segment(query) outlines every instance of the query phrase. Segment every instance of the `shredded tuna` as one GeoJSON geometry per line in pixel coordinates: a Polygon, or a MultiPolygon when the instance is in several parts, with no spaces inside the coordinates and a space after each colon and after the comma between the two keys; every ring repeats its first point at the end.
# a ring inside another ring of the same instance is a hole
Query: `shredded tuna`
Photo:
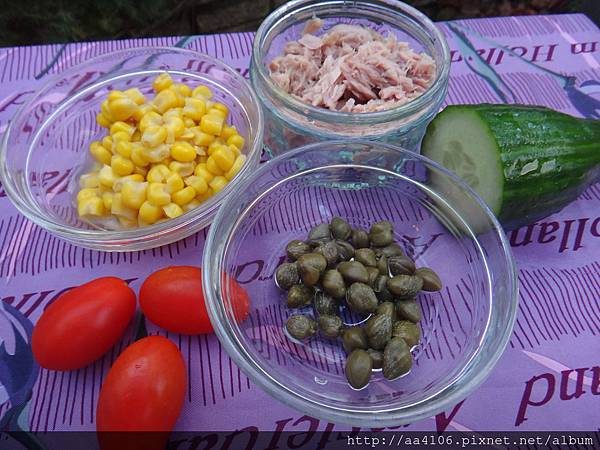
{"type": "Polygon", "coordinates": [[[338,111],[359,113],[385,110],[402,105],[419,96],[430,87],[435,76],[435,62],[427,54],[414,52],[406,42],[398,42],[393,34],[384,36],[369,28],[356,25],[338,24],[320,36],[315,35],[323,25],[322,19],[314,18],[307,22],[302,37],[297,41],[288,42],[284,48],[283,54],[275,58],[269,65],[270,75],[273,81],[286,92],[311,105],[338,111]]]}

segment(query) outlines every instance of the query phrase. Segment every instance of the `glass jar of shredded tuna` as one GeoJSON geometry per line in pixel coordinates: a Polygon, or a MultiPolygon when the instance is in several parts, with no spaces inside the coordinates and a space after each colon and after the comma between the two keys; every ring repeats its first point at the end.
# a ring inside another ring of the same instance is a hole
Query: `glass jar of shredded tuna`
{"type": "Polygon", "coordinates": [[[450,63],[449,50],[442,32],[425,16],[412,7],[394,0],[334,1],[297,0],[290,2],[276,10],[262,23],[255,38],[250,73],[252,84],[262,103],[266,117],[265,144],[274,155],[306,143],[337,138],[365,138],[393,143],[416,151],[427,125],[438,111],[446,95],[450,63]]]}

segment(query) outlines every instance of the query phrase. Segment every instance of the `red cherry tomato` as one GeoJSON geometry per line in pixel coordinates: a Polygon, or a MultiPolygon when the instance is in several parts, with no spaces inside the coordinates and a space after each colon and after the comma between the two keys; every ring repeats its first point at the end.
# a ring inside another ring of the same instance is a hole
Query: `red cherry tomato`
{"type": "MultiPolygon", "coordinates": [[[[147,278],[141,286],[139,299],[142,311],[149,320],[158,326],[172,332],[191,335],[211,333],[214,331],[206,309],[202,287],[202,274],[201,269],[189,266],[174,266],[156,271],[147,278]]],[[[250,305],[247,293],[237,282],[227,275],[223,275],[230,284],[233,302],[232,307],[235,318],[239,321],[245,320],[248,314],[250,305]]]]}
{"type": "Polygon", "coordinates": [[[184,361],[180,351],[170,340],[160,336],[149,336],[138,341],[127,347],[117,359],[109,371],[101,388],[96,411],[96,426],[102,448],[126,449],[164,449],[168,435],[178,419],[184,400],[186,384],[186,370],[184,361]],[[143,432],[138,434],[111,433],[112,432],[143,432]]]}
{"type": "Polygon", "coordinates": [[[34,357],[42,367],[55,370],[71,370],[85,367],[103,355],[120,339],[134,314],[136,306],[135,294],[122,279],[114,277],[104,277],[89,282],[66,292],[47,307],[33,329],[32,340],[32,349],[34,357]]]}

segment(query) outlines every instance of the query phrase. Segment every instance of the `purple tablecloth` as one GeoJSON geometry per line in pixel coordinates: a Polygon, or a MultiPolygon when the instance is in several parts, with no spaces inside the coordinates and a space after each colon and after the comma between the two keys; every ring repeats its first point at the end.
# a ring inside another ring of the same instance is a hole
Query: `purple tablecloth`
{"type": "MultiPolygon", "coordinates": [[[[520,302],[517,320],[509,346],[487,381],[463,402],[437,416],[407,426],[406,430],[599,430],[600,417],[600,185],[595,185],[560,213],[508,235],[520,269],[520,302]]],[[[103,377],[120,351],[132,340],[134,325],[111,352],[91,366],[75,372],[36,371],[27,345],[28,333],[46,305],[64,289],[103,275],[116,275],[132,280],[134,290],[151,271],[172,264],[200,265],[205,231],[169,246],[139,253],[109,254],[77,248],[50,235],[20,216],[0,189],[0,355],[0,417],[31,431],[62,430],[94,430],[95,407],[103,377]]],[[[510,102],[544,105],[579,116],[598,117],[600,68],[600,30],[583,14],[470,20],[440,24],[450,42],[453,62],[447,103],[510,102]]],[[[214,336],[185,337],[167,334],[180,348],[187,361],[189,381],[183,412],[177,424],[177,430],[231,430],[251,426],[264,430],[306,431],[310,424],[324,430],[327,424],[306,418],[263,393],[232,363],[214,336]]],[[[252,33],[163,38],[0,49],[0,130],[4,130],[13,113],[49,76],[96,55],[121,48],[146,45],[183,46],[219,57],[247,76],[252,33]]],[[[49,174],[44,182],[50,190],[61,174],[49,174]]],[[[147,323],[149,333],[166,334],[147,323]]],[[[337,431],[349,428],[341,425],[328,425],[337,431]]]]}

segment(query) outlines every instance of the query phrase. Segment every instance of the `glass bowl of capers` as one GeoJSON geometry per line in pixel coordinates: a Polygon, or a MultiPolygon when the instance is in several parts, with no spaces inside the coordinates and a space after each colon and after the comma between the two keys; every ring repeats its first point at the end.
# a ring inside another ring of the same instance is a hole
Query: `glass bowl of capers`
{"type": "Polygon", "coordinates": [[[279,400],[310,415],[333,422],[365,427],[395,426],[432,416],[464,399],[488,376],[509,340],[517,310],[518,288],[515,264],[502,228],[480,198],[458,177],[423,156],[390,145],[363,141],[332,141],[309,145],[284,153],[261,167],[225,201],[210,229],[203,257],[203,285],[206,304],[218,338],[237,365],[258,385],[279,400]],[[221,274],[230,273],[248,291],[252,310],[245,322],[236,320],[236,294],[221,274]]]}

